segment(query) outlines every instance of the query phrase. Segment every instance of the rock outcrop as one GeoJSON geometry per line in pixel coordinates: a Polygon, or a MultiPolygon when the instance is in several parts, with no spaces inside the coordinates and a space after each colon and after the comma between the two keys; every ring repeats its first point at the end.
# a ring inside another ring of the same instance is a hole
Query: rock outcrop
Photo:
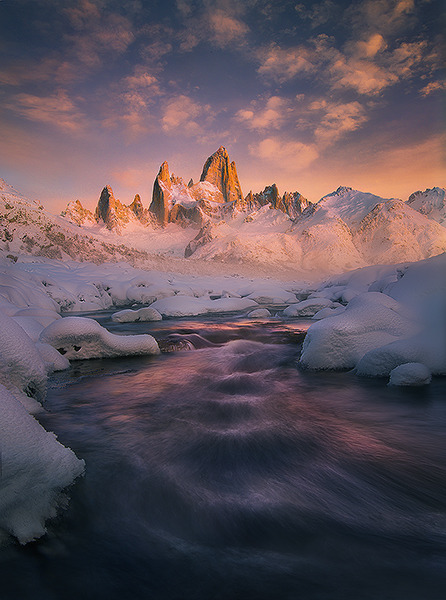
{"type": "Polygon", "coordinates": [[[129,210],[127,206],[122,205],[120,201],[114,197],[111,186],[107,185],[102,190],[95,213],[96,222],[100,223],[103,222],[108,230],[119,229],[120,226],[129,222],[129,210]]]}
{"type": "Polygon", "coordinates": [[[229,157],[225,148],[222,145],[217,151],[208,158],[204,166],[200,179],[201,182],[208,182],[212,184],[220,190],[223,196],[225,202],[235,202],[243,200],[243,196],[237,173],[235,162],[229,162],[229,157]]]}
{"type": "Polygon", "coordinates": [[[61,216],[65,217],[69,221],[79,226],[91,226],[96,224],[95,218],[93,214],[90,210],[84,208],[79,200],[77,200],[69,203],[64,211],[62,211],[61,216]]]}
{"type": "Polygon", "coordinates": [[[268,185],[261,193],[253,194],[251,190],[248,195],[241,201],[237,201],[235,208],[240,211],[247,212],[255,211],[264,206],[269,204],[271,208],[279,210],[288,215],[293,220],[299,217],[303,211],[313,204],[296,191],[291,193],[285,192],[281,197],[276,184],[268,185]]]}
{"type": "Polygon", "coordinates": [[[161,226],[165,226],[169,220],[169,193],[172,187],[169,172],[168,163],[164,161],[160,168],[153,187],[152,201],[150,205],[149,210],[154,216],[157,222],[161,226]]]}
{"type": "Polygon", "coordinates": [[[433,188],[415,192],[408,197],[407,204],[430,219],[437,221],[441,225],[446,226],[446,188],[435,187],[433,188]]]}

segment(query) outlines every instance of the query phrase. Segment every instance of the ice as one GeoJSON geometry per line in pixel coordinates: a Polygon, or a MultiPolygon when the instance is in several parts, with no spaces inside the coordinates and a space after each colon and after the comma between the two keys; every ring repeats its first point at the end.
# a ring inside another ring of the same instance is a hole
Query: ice
{"type": "Polygon", "coordinates": [[[138,310],[133,310],[129,309],[120,311],[113,314],[111,318],[113,322],[128,322],[157,321],[162,320],[162,316],[156,309],[149,307],[145,307],[138,310]]]}
{"type": "Polygon", "coordinates": [[[0,383],[0,431],[1,453],[0,504],[0,541],[13,535],[22,545],[42,536],[46,532],[45,520],[55,516],[64,499],[60,491],[71,483],[84,471],[84,461],[78,459],[72,451],[59,443],[54,434],[48,432],[30,415],[16,398],[0,383]]]}
{"type": "Polygon", "coordinates": [[[120,336],[110,333],[95,320],[83,317],[66,317],[53,323],[42,331],[40,341],[51,345],[67,358],[73,360],[108,357],[159,354],[160,350],[156,341],[153,337],[147,334],[138,335],[120,336]]]}
{"type": "Polygon", "coordinates": [[[393,369],[390,373],[389,385],[402,386],[421,386],[429,384],[431,382],[432,376],[428,368],[424,364],[418,363],[404,363],[393,369]]]}

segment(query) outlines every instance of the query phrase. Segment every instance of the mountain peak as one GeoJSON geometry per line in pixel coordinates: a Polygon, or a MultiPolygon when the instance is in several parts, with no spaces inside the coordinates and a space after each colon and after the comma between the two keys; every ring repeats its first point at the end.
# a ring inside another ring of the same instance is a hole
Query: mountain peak
{"type": "Polygon", "coordinates": [[[208,158],[204,165],[200,180],[201,182],[206,181],[216,186],[221,191],[226,202],[242,201],[243,196],[237,173],[235,162],[229,162],[229,157],[225,147],[221,146],[218,150],[208,158]]]}

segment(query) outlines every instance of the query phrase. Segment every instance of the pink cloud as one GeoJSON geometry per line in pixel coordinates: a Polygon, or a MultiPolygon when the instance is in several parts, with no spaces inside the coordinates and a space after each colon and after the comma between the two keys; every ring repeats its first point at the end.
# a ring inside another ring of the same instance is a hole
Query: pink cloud
{"type": "Polygon", "coordinates": [[[9,110],[31,121],[43,123],[52,125],[64,131],[72,133],[79,132],[85,129],[85,117],[78,109],[65,90],[60,89],[52,95],[44,97],[23,93],[15,95],[10,103],[6,105],[9,110]]]}

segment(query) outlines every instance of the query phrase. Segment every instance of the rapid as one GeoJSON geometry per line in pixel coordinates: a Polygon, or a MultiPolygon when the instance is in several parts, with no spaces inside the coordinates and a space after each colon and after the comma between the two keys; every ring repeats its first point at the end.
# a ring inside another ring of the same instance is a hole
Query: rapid
{"type": "Polygon", "coordinates": [[[446,596],[446,382],[439,377],[424,389],[387,388],[385,381],[356,378],[352,373],[304,372],[297,367],[300,345],[310,321],[255,321],[234,316],[172,319],[156,323],[112,323],[108,312],[93,315],[113,333],[150,333],[160,341],[172,334],[197,334],[212,344],[197,349],[166,352],[162,356],[78,361],[68,371],[54,375],[40,422],[87,462],[86,475],[72,486],[68,508],[49,524],[46,537],[25,547],[11,545],[0,549],[1,598],[5,600],[143,599],[152,600],[323,600],[440,600],[446,596]]]}

